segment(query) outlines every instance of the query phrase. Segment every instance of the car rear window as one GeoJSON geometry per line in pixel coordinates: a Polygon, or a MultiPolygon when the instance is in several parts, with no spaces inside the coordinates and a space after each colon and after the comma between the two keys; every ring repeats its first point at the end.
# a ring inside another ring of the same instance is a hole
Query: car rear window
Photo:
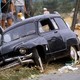
{"type": "Polygon", "coordinates": [[[62,18],[54,18],[55,21],[59,28],[59,29],[63,29],[68,28],[66,24],[63,20],[62,18]]]}

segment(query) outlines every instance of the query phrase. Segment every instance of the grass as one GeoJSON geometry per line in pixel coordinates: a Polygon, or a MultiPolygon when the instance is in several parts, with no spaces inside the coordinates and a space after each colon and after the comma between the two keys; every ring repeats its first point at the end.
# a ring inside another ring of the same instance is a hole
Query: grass
{"type": "Polygon", "coordinates": [[[47,64],[44,64],[45,71],[43,73],[39,73],[41,72],[34,67],[29,68],[25,66],[21,67],[23,66],[20,66],[20,65],[13,68],[8,69],[4,70],[0,70],[0,80],[26,80],[36,78],[38,78],[40,74],[46,74],[53,73],[57,73],[58,69],[65,65],[65,63],[64,65],[65,59],[61,59],[59,60],[53,61],[47,64]]]}
{"type": "Polygon", "coordinates": [[[30,79],[36,77],[39,73],[39,71],[34,68],[21,67],[18,67],[14,68],[8,69],[1,71],[0,72],[0,80],[21,80],[30,79]]]}
{"type": "Polygon", "coordinates": [[[45,74],[52,73],[56,72],[59,67],[63,65],[64,64],[62,64],[55,62],[54,63],[44,64],[45,68],[45,72],[43,73],[39,73],[41,72],[34,67],[30,68],[23,66],[24,67],[20,66],[16,66],[16,67],[4,70],[1,70],[0,73],[0,80],[26,80],[38,77],[40,74],[45,74]]]}

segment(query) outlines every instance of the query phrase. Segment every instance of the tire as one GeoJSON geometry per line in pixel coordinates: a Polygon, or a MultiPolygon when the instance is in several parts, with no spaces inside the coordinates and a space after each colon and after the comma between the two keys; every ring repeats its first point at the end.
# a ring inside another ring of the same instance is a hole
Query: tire
{"type": "Polygon", "coordinates": [[[40,56],[39,55],[39,54],[36,48],[34,48],[33,51],[33,58],[35,63],[38,68],[39,66],[40,72],[43,72],[44,71],[43,66],[43,64],[40,56]]]}
{"type": "Polygon", "coordinates": [[[78,56],[77,51],[72,45],[70,48],[70,59],[74,61],[76,63],[78,60],[78,56]]]}

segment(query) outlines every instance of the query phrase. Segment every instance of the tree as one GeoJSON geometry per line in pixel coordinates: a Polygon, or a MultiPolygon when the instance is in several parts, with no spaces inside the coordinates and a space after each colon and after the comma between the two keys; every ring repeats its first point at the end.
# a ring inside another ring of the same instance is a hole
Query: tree
{"type": "Polygon", "coordinates": [[[42,14],[42,11],[45,6],[52,14],[55,10],[58,11],[60,14],[60,12],[63,13],[61,12],[66,13],[71,12],[71,11],[73,8],[74,4],[74,0],[33,0],[34,6],[33,4],[34,8],[35,11],[33,12],[36,14],[42,14]]]}
{"type": "Polygon", "coordinates": [[[70,0],[59,0],[61,1],[58,0],[58,11],[61,12],[65,12],[63,13],[70,12],[71,12],[71,9],[72,11],[74,1],[70,0]]]}
{"type": "Polygon", "coordinates": [[[43,11],[43,1],[35,1],[33,5],[34,7],[34,15],[38,15],[43,13],[42,9],[43,11]]]}
{"type": "Polygon", "coordinates": [[[80,0],[76,0],[75,7],[74,16],[73,14],[73,19],[71,27],[71,28],[74,32],[76,22],[77,20],[77,15],[79,10],[80,4],[80,0]]]}
{"type": "Polygon", "coordinates": [[[44,0],[43,5],[44,3],[43,7],[49,8],[47,9],[52,13],[56,10],[57,10],[58,5],[58,1],[56,0],[45,0],[47,1],[44,0]]]}
{"type": "Polygon", "coordinates": [[[25,2],[27,13],[25,16],[26,16],[26,18],[34,15],[33,4],[32,0],[25,0],[25,2]]]}

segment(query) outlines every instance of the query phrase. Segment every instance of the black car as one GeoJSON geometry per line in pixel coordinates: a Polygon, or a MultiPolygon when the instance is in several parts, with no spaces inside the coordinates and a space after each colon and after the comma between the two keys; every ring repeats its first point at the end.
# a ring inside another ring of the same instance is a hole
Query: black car
{"type": "Polygon", "coordinates": [[[60,58],[67,57],[74,59],[72,60],[77,60],[78,58],[77,50],[78,51],[80,50],[79,41],[76,34],[71,30],[68,27],[64,21],[61,17],[60,15],[56,14],[46,14],[44,15],[40,15],[36,16],[26,19],[23,21],[17,23],[13,25],[9,28],[8,28],[3,32],[1,28],[0,29],[0,63],[4,63],[10,61],[16,60],[22,64],[27,63],[33,63],[41,68],[41,70],[43,70],[43,66],[42,63],[45,62],[58,59],[60,58]]]}

